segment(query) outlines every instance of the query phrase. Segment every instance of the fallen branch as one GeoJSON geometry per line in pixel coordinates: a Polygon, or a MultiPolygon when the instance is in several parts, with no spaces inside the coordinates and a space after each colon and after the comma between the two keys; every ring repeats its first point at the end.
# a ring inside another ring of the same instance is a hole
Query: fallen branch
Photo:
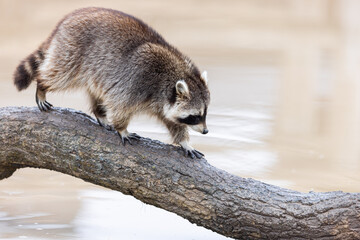
{"type": "Polygon", "coordinates": [[[41,112],[35,108],[6,107],[0,109],[0,179],[8,177],[17,169],[27,167],[43,168],[58,171],[132,196],[144,202],[175,213],[198,225],[212,230],[226,236],[241,239],[288,239],[292,238],[331,239],[360,239],[360,193],[331,192],[325,193],[302,193],[281,188],[250,179],[246,179],[232,175],[209,165],[205,159],[197,160],[185,158],[181,148],[144,138],[134,144],[123,147],[117,134],[100,127],[90,116],[73,110],[57,108],[49,113],[41,112]]]}

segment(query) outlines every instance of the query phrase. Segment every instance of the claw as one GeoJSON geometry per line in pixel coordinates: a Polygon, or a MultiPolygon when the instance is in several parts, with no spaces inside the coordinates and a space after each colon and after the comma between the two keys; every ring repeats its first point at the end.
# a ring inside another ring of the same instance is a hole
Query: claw
{"type": "Polygon", "coordinates": [[[40,102],[37,102],[37,105],[40,111],[44,111],[43,110],[42,106],[40,102]]]}
{"type": "Polygon", "coordinates": [[[48,103],[50,102],[45,101],[43,103],[42,101],[43,108],[46,110],[44,111],[48,111],[51,110],[52,106],[52,104],[48,103]]]}
{"type": "Polygon", "coordinates": [[[204,154],[194,149],[192,150],[184,149],[185,155],[185,157],[189,157],[193,159],[196,158],[201,159],[204,155],[204,154]]]}
{"type": "Polygon", "coordinates": [[[125,147],[125,144],[127,140],[129,144],[132,145],[132,143],[129,137],[125,137],[122,139],[124,139],[123,143],[125,147]]]}
{"type": "Polygon", "coordinates": [[[46,101],[40,101],[36,96],[36,102],[38,107],[40,111],[48,111],[52,109],[53,105],[50,103],[46,101]]]}
{"type": "Polygon", "coordinates": [[[185,156],[186,157],[191,157],[192,159],[196,158],[201,159],[204,155],[204,154],[196,150],[192,147],[190,145],[188,141],[186,140],[179,142],[179,144],[182,148],[184,150],[185,156]]]}
{"type": "Polygon", "coordinates": [[[187,150],[187,155],[191,157],[193,160],[195,156],[193,152],[194,151],[189,150],[187,150]]]}
{"type": "Polygon", "coordinates": [[[122,136],[118,131],[118,135],[120,136],[123,146],[124,146],[126,145],[126,141],[128,141],[130,145],[132,145],[131,140],[127,137],[129,136],[122,136]]]}
{"type": "Polygon", "coordinates": [[[50,108],[54,107],[53,106],[52,104],[47,101],[45,101],[44,104],[50,108]]]}
{"type": "Polygon", "coordinates": [[[110,125],[101,121],[98,117],[96,117],[97,121],[99,125],[99,126],[103,127],[107,130],[109,131],[113,131],[116,129],[112,128],[114,127],[110,125]]]}
{"type": "Polygon", "coordinates": [[[139,134],[134,133],[130,133],[128,136],[129,138],[137,140],[141,139],[141,136],[137,135],[139,134]]]}
{"type": "Polygon", "coordinates": [[[198,158],[200,159],[201,158],[205,155],[204,154],[196,150],[193,150],[194,155],[198,158]]]}
{"type": "Polygon", "coordinates": [[[123,145],[125,146],[127,141],[131,146],[132,144],[132,143],[131,139],[136,140],[140,140],[141,138],[141,136],[140,136],[135,133],[131,133],[126,136],[122,136],[118,131],[118,134],[120,137],[123,145]]]}
{"type": "Polygon", "coordinates": [[[99,118],[96,117],[98,123],[101,127],[105,127],[99,119],[99,118]]]}
{"type": "Polygon", "coordinates": [[[109,131],[115,131],[114,127],[110,125],[105,124],[107,125],[104,126],[106,130],[107,129],[109,131]]]}

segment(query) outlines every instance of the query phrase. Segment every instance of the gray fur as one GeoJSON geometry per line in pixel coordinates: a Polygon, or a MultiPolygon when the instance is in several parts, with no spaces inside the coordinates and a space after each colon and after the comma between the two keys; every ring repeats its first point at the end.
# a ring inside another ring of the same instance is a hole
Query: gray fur
{"type": "MultiPolygon", "coordinates": [[[[126,129],[132,116],[138,113],[144,112],[155,116],[167,126],[175,143],[182,145],[185,150],[193,151],[188,142],[189,138],[186,124],[182,124],[177,121],[177,117],[188,115],[195,112],[203,114],[209,103],[210,95],[205,81],[201,76],[197,67],[185,56],[165,41],[158,33],[141,21],[129,15],[115,10],[99,8],[87,8],[74,11],[61,20],[51,35],[40,47],[38,51],[44,54],[43,58],[37,57],[38,66],[35,74],[28,74],[38,83],[37,98],[38,105],[46,105],[46,92],[50,92],[70,89],[85,88],[90,95],[92,106],[92,110],[100,122],[110,122],[118,132],[126,138],[128,134],[126,129]],[[186,96],[176,91],[176,84],[179,80],[183,80],[190,91],[186,96]]],[[[201,125],[206,128],[205,120],[201,125]]],[[[26,64],[26,58],[21,64],[26,64]]]]}

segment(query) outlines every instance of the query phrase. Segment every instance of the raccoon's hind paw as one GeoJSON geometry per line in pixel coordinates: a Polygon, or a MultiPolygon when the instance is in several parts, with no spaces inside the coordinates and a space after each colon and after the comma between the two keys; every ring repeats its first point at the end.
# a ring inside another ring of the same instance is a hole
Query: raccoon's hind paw
{"type": "Polygon", "coordinates": [[[96,117],[98,124],[102,127],[103,127],[109,131],[114,131],[115,129],[115,128],[106,122],[103,122],[103,120],[101,120],[97,117],[96,117]]]}
{"type": "Polygon", "coordinates": [[[112,126],[107,124],[103,125],[99,124],[109,131],[113,131],[116,129],[112,126]]]}
{"type": "Polygon", "coordinates": [[[123,133],[118,132],[118,134],[120,137],[123,145],[125,146],[127,141],[131,146],[132,144],[131,138],[133,140],[140,140],[141,136],[137,135],[139,134],[133,133],[129,133],[126,131],[121,132],[123,133]]]}
{"type": "Polygon", "coordinates": [[[37,91],[36,89],[35,99],[38,107],[40,111],[48,111],[52,109],[53,105],[46,101],[46,92],[44,90],[40,90],[38,85],[37,91]]]}
{"type": "Polygon", "coordinates": [[[201,159],[204,155],[204,154],[196,150],[195,149],[191,150],[184,149],[185,153],[185,156],[188,157],[188,156],[192,158],[193,160],[195,157],[201,159]]]}
{"type": "Polygon", "coordinates": [[[41,101],[37,99],[36,102],[38,107],[40,111],[48,111],[52,109],[53,107],[53,105],[45,100],[46,101],[41,101]]]}

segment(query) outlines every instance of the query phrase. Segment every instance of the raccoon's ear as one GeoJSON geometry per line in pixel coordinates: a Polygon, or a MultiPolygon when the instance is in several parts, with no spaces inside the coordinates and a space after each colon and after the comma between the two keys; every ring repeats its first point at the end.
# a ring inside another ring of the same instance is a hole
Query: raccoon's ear
{"type": "Polygon", "coordinates": [[[178,80],[176,83],[176,93],[181,96],[185,96],[188,97],[189,95],[189,91],[188,86],[184,80],[178,80]]]}
{"type": "Polygon", "coordinates": [[[208,84],[207,71],[203,71],[201,75],[201,77],[204,81],[206,85],[208,84]]]}

